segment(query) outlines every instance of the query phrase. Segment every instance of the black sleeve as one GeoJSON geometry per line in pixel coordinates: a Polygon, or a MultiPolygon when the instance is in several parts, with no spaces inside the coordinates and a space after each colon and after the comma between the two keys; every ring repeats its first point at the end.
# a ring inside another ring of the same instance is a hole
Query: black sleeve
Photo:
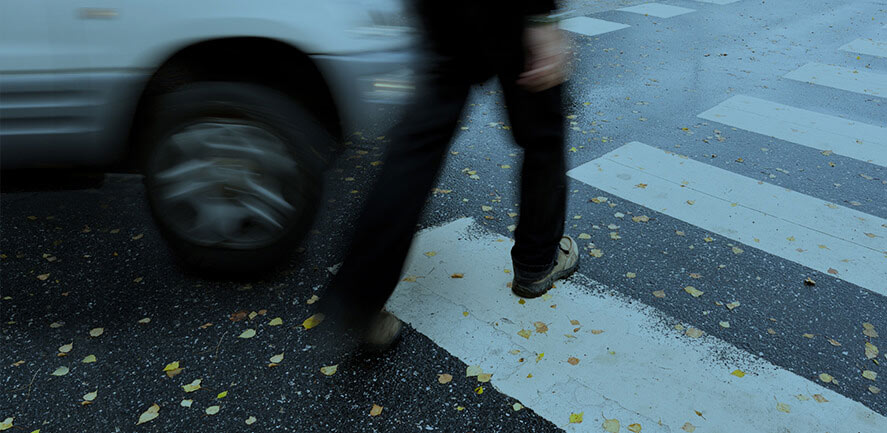
{"type": "Polygon", "coordinates": [[[526,15],[546,15],[556,9],[555,0],[524,0],[525,5],[525,9],[526,15]]]}

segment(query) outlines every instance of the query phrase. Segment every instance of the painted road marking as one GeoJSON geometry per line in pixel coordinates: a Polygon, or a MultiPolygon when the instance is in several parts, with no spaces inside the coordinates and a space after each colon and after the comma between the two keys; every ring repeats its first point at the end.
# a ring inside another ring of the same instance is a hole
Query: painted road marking
{"type": "Polygon", "coordinates": [[[821,272],[827,273],[887,297],[887,220],[737,174],[638,142],[632,142],[568,172],[571,177],[612,194],[710,231],[821,272]]]}
{"type": "MultiPolygon", "coordinates": [[[[493,386],[568,432],[602,432],[603,417],[619,420],[623,430],[631,424],[639,423],[644,433],[679,432],[688,421],[700,431],[737,432],[834,432],[837,425],[844,432],[884,432],[887,420],[861,404],[713,337],[690,338],[673,329],[678,322],[652,308],[616,295],[609,288],[579,275],[558,283],[550,298],[530,299],[521,305],[508,288],[511,241],[486,231],[469,217],[438,227],[425,230],[417,236],[405,272],[420,277],[413,282],[401,282],[386,308],[467,364],[479,366],[493,377],[490,384],[479,383],[471,386],[493,386]],[[582,424],[569,424],[570,413],[584,413],[582,424]],[[829,403],[816,403],[814,393],[825,397],[829,403]],[[736,370],[746,373],[742,378],[730,374],[736,370]],[[450,278],[453,273],[464,273],[463,278],[450,278]],[[528,339],[517,334],[529,329],[528,339]],[[434,250],[433,258],[422,254],[434,250]]],[[[475,378],[465,378],[465,372],[447,372],[473,385],[475,378]]]]}
{"type": "Polygon", "coordinates": [[[589,36],[594,36],[630,27],[629,25],[592,18],[586,17],[575,17],[561,21],[559,25],[561,29],[589,36]]]}
{"type": "Polygon", "coordinates": [[[698,117],[824,151],[830,150],[837,154],[887,167],[887,128],[863,123],[780,104],[739,94],[698,115],[698,117]]]}
{"type": "Polygon", "coordinates": [[[785,78],[864,94],[878,96],[887,96],[887,75],[873,72],[817,63],[808,63],[800,68],[785,75],[785,78]]]}
{"type": "Polygon", "coordinates": [[[880,41],[869,39],[858,39],[846,44],[840,48],[840,50],[857,53],[887,58],[887,41],[880,41]]]}
{"type": "Polygon", "coordinates": [[[686,8],[662,4],[656,3],[648,3],[635,6],[618,9],[620,11],[635,13],[644,15],[648,15],[663,18],[669,18],[693,12],[696,10],[686,8]]]}
{"type": "Polygon", "coordinates": [[[722,5],[730,4],[738,1],[740,0],[696,0],[696,1],[705,3],[709,3],[713,4],[722,5]]]}

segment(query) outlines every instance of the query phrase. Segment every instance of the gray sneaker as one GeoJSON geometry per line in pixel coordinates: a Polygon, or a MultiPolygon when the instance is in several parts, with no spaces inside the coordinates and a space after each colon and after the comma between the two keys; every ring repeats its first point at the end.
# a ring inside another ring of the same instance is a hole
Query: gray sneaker
{"type": "Polygon", "coordinates": [[[371,320],[363,333],[361,342],[364,349],[368,351],[377,353],[384,352],[395,344],[401,336],[402,326],[402,322],[392,314],[383,310],[376,314],[371,320]]]}
{"type": "Polygon", "coordinates": [[[526,298],[533,298],[538,297],[546,293],[553,285],[554,281],[567,277],[577,270],[579,266],[579,257],[578,248],[574,240],[568,236],[563,236],[559,243],[556,261],[552,269],[541,277],[527,278],[521,275],[519,271],[515,268],[515,276],[512,283],[512,291],[517,295],[526,298]]]}

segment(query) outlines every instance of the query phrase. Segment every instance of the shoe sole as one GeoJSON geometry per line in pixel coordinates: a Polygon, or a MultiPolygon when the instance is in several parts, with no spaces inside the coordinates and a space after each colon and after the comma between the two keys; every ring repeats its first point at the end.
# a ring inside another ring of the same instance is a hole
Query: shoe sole
{"type": "Polygon", "coordinates": [[[569,276],[579,269],[579,261],[573,266],[553,274],[548,278],[542,282],[537,283],[530,287],[523,287],[513,282],[512,285],[512,292],[521,297],[526,298],[536,298],[541,296],[548,292],[552,287],[555,281],[565,278],[569,276]],[[539,292],[533,290],[533,286],[539,288],[540,286],[543,290],[539,292]]]}

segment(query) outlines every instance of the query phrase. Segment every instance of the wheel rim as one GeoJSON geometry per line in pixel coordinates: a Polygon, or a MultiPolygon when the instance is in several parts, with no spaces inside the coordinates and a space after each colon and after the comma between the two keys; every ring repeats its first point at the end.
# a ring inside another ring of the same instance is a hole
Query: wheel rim
{"type": "Polygon", "coordinates": [[[299,165],[289,150],[286,141],[263,126],[245,121],[222,119],[205,119],[180,128],[157,145],[150,169],[150,190],[159,217],[178,235],[193,244],[238,249],[255,249],[271,244],[281,237],[303,211],[304,203],[299,194],[299,165]]]}

